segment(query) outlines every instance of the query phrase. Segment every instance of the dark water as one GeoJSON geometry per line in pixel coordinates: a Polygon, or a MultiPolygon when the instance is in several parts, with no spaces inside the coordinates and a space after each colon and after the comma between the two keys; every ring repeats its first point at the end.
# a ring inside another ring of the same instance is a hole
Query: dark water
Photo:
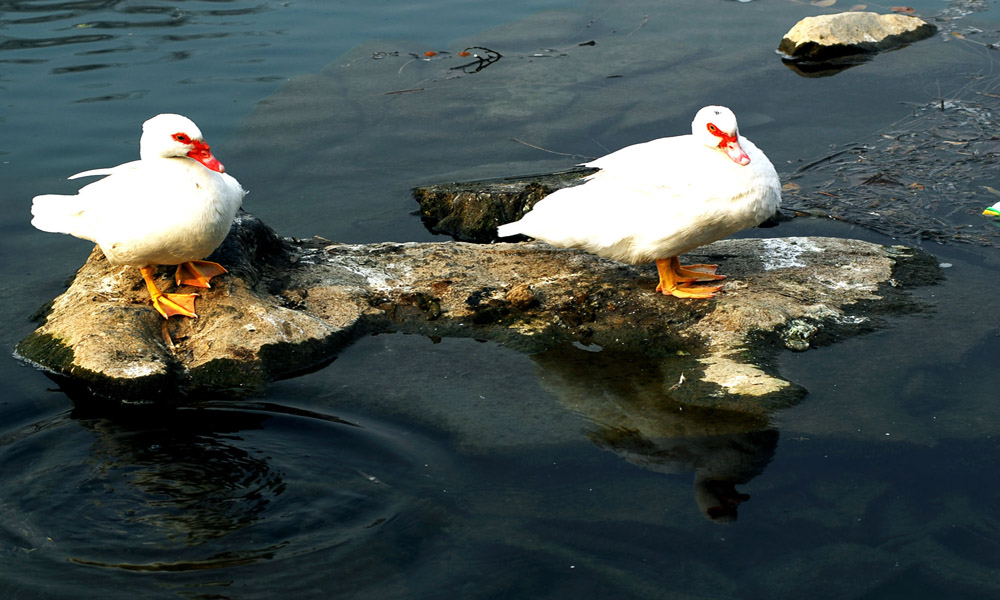
{"type": "MultiPolygon", "coordinates": [[[[888,598],[917,597],[984,598],[1000,596],[1000,543],[996,387],[1000,363],[996,248],[925,246],[948,265],[944,284],[914,291],[929,310],[893,319],[876,333],[777,359],[782,375],[810,390],[802,404],[762,419],[681,409],[666,398],[658,365],[570,347],[531,357],[476,340],[387,335],[360,340],[323,371],[272,385],[266,397],[239,403],[208,399],[172,412],[102,413],[75,403],[40,374],[8,357],[0,366],[6,389],[0,404],[0,593],[5,598],[888,598]],[[738,518],[711,510],[720,498],[738,506],[738,518]]],[[[57,292],[90,251],[88,243],[31,229],[27,212],[33,194],[75,190],[66,175],[135,158],[140,121],[161,111],[181,112],[197,121],[227,169],[252,191],[245,205],[284,234],[363,242],[432,239],[414,216],[408,189],[422,182],[548,171],[640,140],[684,131],[698,106],[725,103],[740,115],[742,129],[784,173],[840,144],[873,136],[909,113],[908,104],[994,90],[999,19],[995,7],[942,24],[946,33],[826,79],[803,79],[780,64],[772,49],[796,19],[830,10],[785,0],[572,3],[553,0],[508,4],[454,2],[235,2],[0,2],[2,237],[3,346],[9,349],[33,328],[26,317],[57,292]],[[475,74],[456,53],[472,45],[498,50],[504,58],[475,74]]],[[[799,218],[749,235],[834,235],[894,243],[862,228],[799,218]]],[[[956,5],[928,0],[913,5],[929,16],[956,5]]]]}

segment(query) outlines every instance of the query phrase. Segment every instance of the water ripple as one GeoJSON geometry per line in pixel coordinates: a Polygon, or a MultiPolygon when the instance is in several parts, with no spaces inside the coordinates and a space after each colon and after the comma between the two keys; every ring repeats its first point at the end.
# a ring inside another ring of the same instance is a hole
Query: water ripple
{"type": "Polygon", "coordinates": [[[63,571],[67,586],[111,578],[124,584],[137,573],[161,573],[163,586],[183,583],[170,578],[210,570],[225,572],[253,564],[294,580],[314,577],[317,560],[336,561],[346,573],[377,575],[389,566],[373,562],[370,557],[401,553],[399,540],[432,537],[435,508],[419,499],[413,437],[407,433],[405,442],[392,429],[375,422],[359,422],[290,405],[267,402],[233,404],[211,403],[170,411],[93,415],[78,410],[29,425],[0,439],[0,463],[4,464],[5,484],[0,493],[0,555],[18,565],[7,571],[21,589],[32,589],[46,581],[46,571],[63,571]],[[66,573],[67,562],[81,569],[66,573]]]}

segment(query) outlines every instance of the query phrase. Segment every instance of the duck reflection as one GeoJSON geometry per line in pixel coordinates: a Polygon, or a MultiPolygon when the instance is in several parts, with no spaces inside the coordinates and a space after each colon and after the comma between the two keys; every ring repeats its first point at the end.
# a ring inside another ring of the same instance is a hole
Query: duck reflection
{"type": "Polygon", "coordinates": [[[270,503],[286,490],[282,472],[273,469],[266,456],[256,455],[239,445],[241,433],[258,429],[270,415],[248,411],[189,408],[167,411],[131,411],[113,416],[90,417],[75,410],[73,416],[78,423],[96,434],[89,460],[92,472],[110,491],[126,482],[138,495],[123,490],[109,496],[105,502],[121,502],[117,510],[127,522],[151,527],[172,540],[190,546],[225,536],[258,521],[270,503]]]}
{"type": "Polygon", "coordinates": [[[677,402],[672,396],[671,386],[676,386],[684,372],[690,376],[699,369],[691,357],[657,357],[632,353],[593,352],[584,347],[569,346],[548,351],[532,357],[542,370],[543,385],[554,391],[569,408],[589,418],[595,425],[586,435],[599,448],[613,452],[639,467],[667,474],[694,473],[694,499],[701,513],[714,523],[736,521],[739,505],[751,497],[735,488],[761,474],[774,456],[780,434],[770,424],[766,414],[700,406],[677,402]]]}

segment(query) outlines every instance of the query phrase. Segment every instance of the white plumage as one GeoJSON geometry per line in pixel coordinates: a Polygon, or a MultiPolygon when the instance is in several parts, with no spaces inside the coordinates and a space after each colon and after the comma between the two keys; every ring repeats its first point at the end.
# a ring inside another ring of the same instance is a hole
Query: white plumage
{"type": "Polygon", "coordinates": [[[709,265],[709,272],[678,267],[677,255],[754,226],[774,214],[780,204],[780,182],[772,164],[754,144],[739,134],[735,115],[726,107],[711,106],[701,109],[694,118],[691,135],[670,137],[630,146],[584,165],[601,170],[576,186],[558,190],[537,203],[521,220],[498,227],[500,237],[524,234],[560,247],[580,248],[597,255],[629,263],[657,262],[661,272],[660,291],[683,297],[710,297],[715,288],[675,284],[723,278],[709,265]],[[676,264],[675,282],[663,281],[667,261],[676,264]]]}
{"type": "MultiPolygon", "coordinates": [[[[140,143],[140,160],[109,168],[92,170],[74,175],[69,179],[93,176],[105,177],[81,188],[76,195],[41,195],[34,198],[32,205],[32,225],[43,231],[65,233],[97,243],[111,264],[144,267],[152,265],[185,265],[178,273],[178,282],[206,287],[211,276],[225,271],[221,266],[199,260],[211,254],[225,238],[245,194],[239,183],[225,172],[221,163],[213,156],[198,127],[181,115],[161,114],[145,122],[140,143]],[[202,277],[183,275],[189,264],[200,269],[202,277]],[[214,266],[205,271],[205,264],[214,266]]],[[[188,311],[167,307],[167,313],[194,316],[192,299],[188,311]]],[[[151,288],[156,309],[164,312],[151,288]]]]}

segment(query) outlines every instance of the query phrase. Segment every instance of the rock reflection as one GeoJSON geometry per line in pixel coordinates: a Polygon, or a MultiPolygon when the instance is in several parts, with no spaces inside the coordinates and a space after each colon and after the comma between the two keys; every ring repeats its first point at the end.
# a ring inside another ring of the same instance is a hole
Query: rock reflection
{"type": "Polygon", "coordinates": [[[543,385],[557,393],[563,403],[592,421],[594,426],[586,435],[600,448],[613,452],[636,466],[666,474],[694,473],[694,499],[701,513],[714,522],[736,521],[739,505],[751,497],[735,489],[761,474],[773,457],[778,442],[779,432],[770,426],[767,415],[733,410],[695,406],[678,402],[672,396],[671,386],[677,386],[683,373],[692,373],[698,365],[688,357],[663,357],[581,350],[573,347],[562,347],[532,357],[542,370],[543,385]]]}
{"type": "Polygon", "coordinates": [[[871,60],[871,56],[863,55],[856,55],[843,58],[820,62],[782,59],[782,63],[792,71],[805,78],[813,78],[830,77],[853,67],[867,63],[871,60]]]}

